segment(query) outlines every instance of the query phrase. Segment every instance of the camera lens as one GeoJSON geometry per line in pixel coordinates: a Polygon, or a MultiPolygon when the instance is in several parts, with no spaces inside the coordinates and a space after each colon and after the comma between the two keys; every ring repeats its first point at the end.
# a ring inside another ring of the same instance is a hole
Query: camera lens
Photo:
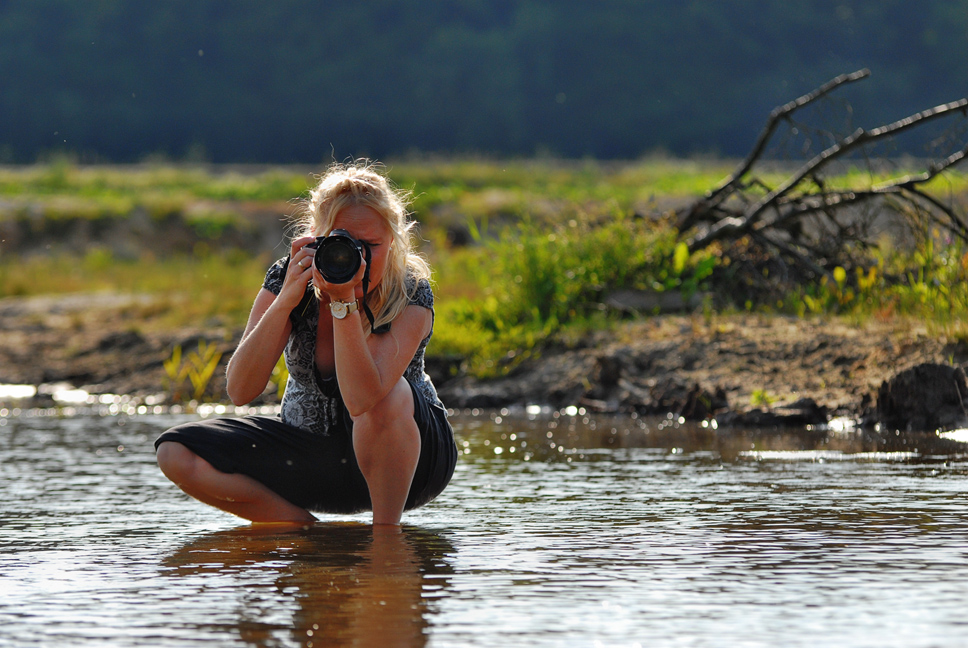
{"type": "Polygon", "coordinates": [[[314,262],[319,271],[328,282],[336,284],[345,283],[354,277],[361,264],[362,245],[347,233],[336,231],[321,241],[314,255],[314,262]]]}

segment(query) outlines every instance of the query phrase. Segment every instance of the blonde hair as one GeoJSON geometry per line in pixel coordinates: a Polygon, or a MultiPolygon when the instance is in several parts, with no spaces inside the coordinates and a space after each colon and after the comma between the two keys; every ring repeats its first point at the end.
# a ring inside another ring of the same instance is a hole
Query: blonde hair
{"type": "Polygon", "coordinates": [[[408,210],[410,195],[392,185],[378,164],[367,160],[355,160],[349,163],[335,163],[322,175],[297,213],[297,236],[326,236],[333,230],[336,217],[343,210],[352,206],[369,207],[382,217],[392,235],[392,242],[388,255],[386,271],[379,285],[367,292],[366,301],[374,315],[373,330],[393,321],[407,308],[420,279],[430,279],[431,271],[426,261],[414,251],[413,229],[417,222],[410,219],[408,210]],[[415,280],[409,292],[406,284],[407,274],[412,274],[415,280]]]}

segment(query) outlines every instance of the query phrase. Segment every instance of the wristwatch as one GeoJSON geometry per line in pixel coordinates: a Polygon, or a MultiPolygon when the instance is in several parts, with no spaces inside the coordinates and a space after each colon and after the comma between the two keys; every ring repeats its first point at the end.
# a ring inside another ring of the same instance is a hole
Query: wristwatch
{"type": "Polygon", "coordinates": [[[359,304],[358,300],[348,303],[334,300],[329,303],[333,318],[338,319],[344,319],[349,314],[359,309],[359,304]]]}

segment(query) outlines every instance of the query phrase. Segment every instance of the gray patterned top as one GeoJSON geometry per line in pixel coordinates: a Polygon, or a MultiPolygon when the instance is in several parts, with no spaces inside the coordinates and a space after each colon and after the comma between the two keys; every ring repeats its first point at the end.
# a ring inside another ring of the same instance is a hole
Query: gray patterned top
{"type": "MultiPolygon", "coordinates": [[[[335,378],[323,379],[316,370],[314,361],[319,309],[310,289],[305,300],[290,315],[293,328],[284,352],[289,375],[281,407],[281,417],[284,422],[314,433],[326,435],[338,416],[339,388],[335,378]]],[[[425,372],[425,350],[433,331],[421,343],[403,375],[427,398],[429,403],[443,407],[431,379],[425,372]]],[[[405,287],[411,295],[410,303],[430,309],[433,314],[434,296],[429,282],[423,278],[417,284],[412,276],[408,274],[405,287]]],[[[281,290],[288,262],[288,256],[274,263],[267,272],[263,287],[277,296],[281,290]]]]}

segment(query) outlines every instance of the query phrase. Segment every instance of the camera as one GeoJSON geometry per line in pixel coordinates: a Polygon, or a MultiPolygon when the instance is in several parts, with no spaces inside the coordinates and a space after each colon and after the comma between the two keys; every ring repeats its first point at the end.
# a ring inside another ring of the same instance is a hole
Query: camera
{"type": "Polygon", "coordinates": [[[366,244],[358,240],[345,230],[338,229],[333,231],[327,236],[321,236],[307,246],[316,249],[313,262],[322,275],[329,283],[336,284],[346,283],[355,276],[360,267],[366,244]]]}

